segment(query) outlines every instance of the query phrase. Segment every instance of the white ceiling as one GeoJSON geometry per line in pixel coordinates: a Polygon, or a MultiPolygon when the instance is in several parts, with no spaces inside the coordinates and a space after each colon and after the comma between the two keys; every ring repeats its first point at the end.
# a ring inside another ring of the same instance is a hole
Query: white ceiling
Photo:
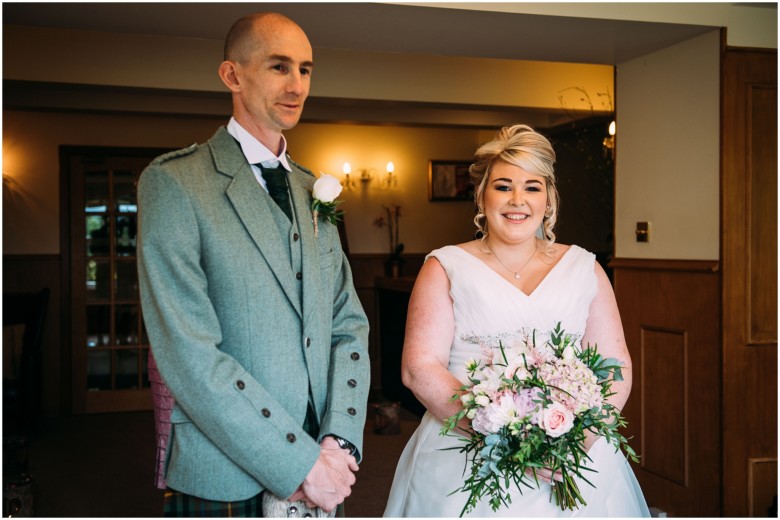
{"type": "Polygon", "coordinates": [[[160,35],[169,35],[222,40],[233,21],[246,13],[256,11],[276,11],[288,15],[303,27],[315,47],[440,55],[603,64],[615,64],[691,38],[712,30],[708,26],[566,17],[375,3],[25,3],[3,3],[3,23],[160,35]]]}

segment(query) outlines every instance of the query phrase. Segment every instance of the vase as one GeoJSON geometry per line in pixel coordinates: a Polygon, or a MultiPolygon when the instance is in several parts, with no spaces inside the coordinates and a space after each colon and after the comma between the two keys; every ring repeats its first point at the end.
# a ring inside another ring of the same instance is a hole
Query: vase
{"type": "Polygon", "coordinates": [[[385,261],[384,265],[385,269],[385,277],[396,278],[402,276],[402,267],[403,263],[401,260],[392,258],[385,261]]]}

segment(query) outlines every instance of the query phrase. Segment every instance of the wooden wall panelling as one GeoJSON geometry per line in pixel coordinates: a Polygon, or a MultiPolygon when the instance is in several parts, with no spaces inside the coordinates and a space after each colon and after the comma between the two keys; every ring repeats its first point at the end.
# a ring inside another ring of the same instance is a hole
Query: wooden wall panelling
{"type": "MultiPolygon", "coordinates": [[[[354,284],[360,300],[368,317],[370,326],[369,339],[369,353],[371,360],[371,392],[368,400],[380,399],[382,395],[381,370],[381,354],[377,311],[375,282],[377,278],[385,276],[385,262],[388,255],[378,254],[350,254],[349,258],[354,284]]],[[[402,274],[406,277],[415,278],[424,261],[425,254],[406,254],[402,256],[405,261],[402,274]]]]}
{"type": "Polygon", "coordinates": [[[776,473],[762,469],[777,461],[777,52],[727,49],[723,59],[722,120],[721,235],[723,330],[722,358],[723,402],[723,515],[728,516],[765,516],[777,493],[776,473]],[[757,466],[755,461],[769,461],[757,466]]]}
{"type": "Polygon", "coordinates": [[[611,264],[614,269],[616,296],[633,365],[633,388],[624,411],[629,423],[627,435],[633,437],[631,444],[642,457],[640,463],[633,466],[649,505],[663,510],[670,516],[720,516],[720,384],[719,283],[717,262],[631,259],[617,259],[611,264]]]}

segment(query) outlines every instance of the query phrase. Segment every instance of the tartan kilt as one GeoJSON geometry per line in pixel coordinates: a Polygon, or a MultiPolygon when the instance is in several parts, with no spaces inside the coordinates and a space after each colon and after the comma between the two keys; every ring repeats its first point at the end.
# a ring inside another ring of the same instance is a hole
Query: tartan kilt
{"type": "MultiPolygon", "coordinates": [[[[245,518],[254,517],[258,518],[262,517],[262,493],[246,500],[230,502],[213,501],[182,493],[168,488],[164,494],[163,517],[234,517],[245,518]]],[[[337,505],[336,518],[346,518],[344,503],[337,505]]]]}
{"type": "Polygon", "coordinates": [[[209,500],[182,493],[168,488],[164,493],[163,512],[163,517],[234,517],[245,518],[262,516],[261,503],[262,493],[245,500],[226,502],[209,500]]]}

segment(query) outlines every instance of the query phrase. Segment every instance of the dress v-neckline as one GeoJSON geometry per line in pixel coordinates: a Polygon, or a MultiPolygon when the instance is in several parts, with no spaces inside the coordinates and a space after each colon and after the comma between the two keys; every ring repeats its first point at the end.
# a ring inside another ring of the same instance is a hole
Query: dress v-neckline
{"type": "Polygon", "coordinates": [[[545,283],[550,276],[555,272],[560,264],[563,263],[566,258],[575,246],[574,244],[568,246],[568,249],[562,254],[558,260],[539,282],[531,291],[530,293],[526,293],[521,289],[502,276],[502,275],[493,269],[485,262],[460,246],[453,246],[464,253],[501,280],[506,284],[526,298],[532,298],[545,283]]]}

